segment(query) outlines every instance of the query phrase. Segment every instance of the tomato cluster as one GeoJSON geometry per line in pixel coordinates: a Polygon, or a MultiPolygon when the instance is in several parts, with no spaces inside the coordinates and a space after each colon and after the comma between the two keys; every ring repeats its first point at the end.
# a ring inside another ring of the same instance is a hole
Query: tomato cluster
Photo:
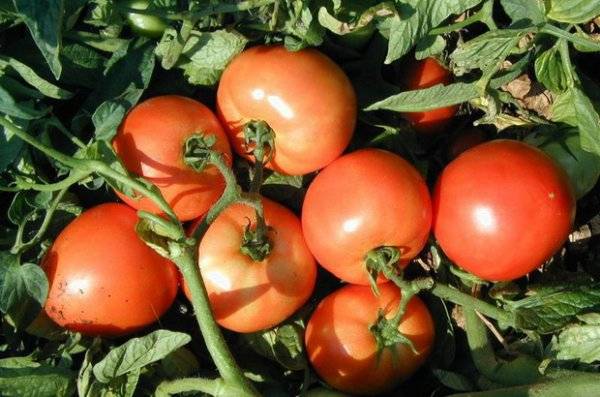
{"type": "MultiPolygon", "coordinates": [[[[370,260],[381,252],[395,251],[399,256],[392,269],[397,275],[423,249],[432,231],[446,255],[459,266],[484,279],[495,281],[519,278],[542,264],[562,245],[573,223],[575,199],[566,174],[545,153],[519,141],[498,140],[455,151],[456,158],[441,173],[431,198],[425,180],[411,164],[394,153],[377,149],[362,149],[344,155],[356,123],[356,97],[348,79],[337,65],[316,50],[308,49],[292,53],[279,46],[257,46],[242,53],[226,68],[218,88],[216,108],[218,116],[199,102],[179,96],[161,96],[144,101],[129,112],[120,126],[112,144],[128,171],[155,184],[181,222],[199,218],[210,209],[225,189],[224,177],[211,165],[197,172],[184,162],[184,145],[191,136],[199,136],[231,164],[230,144],[238,155],[255,161],[244,126],[251,121],[265,121],[275,134],[266,166],[280,173],[298,175],[321,170],[307,189],[300,220],[292,211],[269,199],[261,198],[265,218],[258,219],[255,209],[240,203],[228,207],[211,223],[198,246],[198,264],[216,320],[222,326],[237,332],[254,332],[275,326],[297,311],[311,297],[317,276],[317,263],[347,284],[320,301],[307,324],[305,342],[309,360],[320,377],[336,389],[352,393],[375,394],[390,390],[417,370],[425,361],[433,345],[434,325],[428,309],[418,297],[412,297],[393,330],[410,341],[381,344],[375,324],[392,319],[399,309],[402,291],[380,273],[374,275],[370,260]],[[265,254],[258,257],[243,249],[261,219],[267,226],[262,242],[265,254]],[[376,295],[369,286],[370,281],[378,283],[376,295]]],[[[166,311],[176,295],[178,275],[175,266],[143,243],[136,234],[136,212],[124,204],[104,204],[87,211],[63,230],[43,261],[51,286],[44,312],[61,326],[90,335],[122,335],[150,324],[166,311]]],[[[410,89],[449,82],[449,73],[435,61],[427,59],[409,70],[410,89]]],[[[431,131],[441,128],[456,111],[455,107],[407,116],[418,130],[431,131]]],[[[130,207],[164,215],[149,199],[116,193],[130,207]]],[[[184,293],[191,294],[184,282],[184,293]]]]}

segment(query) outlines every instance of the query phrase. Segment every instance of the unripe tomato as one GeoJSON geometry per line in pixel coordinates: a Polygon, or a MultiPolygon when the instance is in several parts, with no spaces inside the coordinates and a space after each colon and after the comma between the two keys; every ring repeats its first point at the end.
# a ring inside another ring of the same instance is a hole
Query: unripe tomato
{"type": "Polygon", "coordinates": [[[547,155],[538,149],[519,141],[495,140],[477,146],[465,152],[447,166],[438,179],[433,197],[434,218],[433,229],[440,246],[450,259],[464,269],[485,280],[502,281],[515,279],[528,273],[538,267],[561,247],[571,230],[575,213],[575,197],[566,173],[547,155]]]}
{"type": "MultiPolygon", "coordinates": [[[[218,120],[211,110],[199,102],[181,96],[169,95],[148,99],[132,109],[124,119],[113,142],[115,150],[128,170],[137,175],[142,176],[157,186],[180,220],[184,221],[196,218],[205,213],[220,196],[224,190],[225,184],[222,176],[214,166],[208,166],[201,172],[196,171],[183,162],[185,140],[194,134],[213,135],[217,140],[212,148],[224,154],[227,160],[231,161],[231,153],[227,138],[218,120]]],[[[117,192],[120,198],[134,208],[156,213],[160,212],[152,200],[145,197],[131,198],[117,192]]]]}
{"type": "Polygon", "coordinates": [[[406,266],[409,260],[416,256],[426,243],[431,225],[431,204],[428,189],[422,177],[416,169],[401,157],[386,151],[374,149],[364,149],[346,155],[336,160],[318,174],[309,187],[302,207],[302,224],[307,244],[317,260],[323,267],[345,281],[357,284],[369,284],[369,278],[365,268],[365,257],[369,251],[382,246],[398,247],[401,251],[401,265],[406,266]]]}
{"type": "MultiPolygon", "coordinates": [[[[152,38],[157,38],[161,37],[164,31],[169,25],[162,19],[156,16],[140,14],[141,13],[127,12],[126,18],[132,30],[139,35],[152,38]]],[[[140,10],[146,10],[149,6],[149,0],[129,0],[124,2],[124,5],[130,8],[140,10]]]]}
{"type": "MultiPolygon", "coordinates": [[[[200,269],[216,320],[223,327],[238,332],[254,332],[272,327],[281,322],[291,315],[305,303],[312,293],[316,278],[316,263],[304,241],[299,219],[290,210],[271,200],[263,198],[264,215],[266,224],[272,229],[267,233],[273,247],[270,253],[263,261],[256,261],[241,251],[245,228],[250,224],[254,226],[256,217],[253,209],[246,205],[238,204],[228,207],[210,226],[200,243],[198,253],[200,269]]],[[[189,299],[190,291],[184,283],[184,291],[189,299]]]]}
{"type": "MultiPolygon", "coordinates": [[[[404,75],[403,80],[408,90],[414,90],[428,88],[438,84],[446,85],[451,83],[452,74],[433,58],[426,58],[419,61],[415,61],[409,66],[404,75]]],[[[413,128],[419,132],[426,133],[434,133],[442,131],[457,112],[458,106],[450,106],[422,112],[417,112],[403,113],[404,117],[411,122],[413,128]]]]}
{"type": "Polygon", "coordinates": [[[49,279],[49,293],[44,309],[47,315],[55,322],[66,329],[88,335],[113,336],[131,333],[154,322],[170,307],[177,293],[178,274],[174,265],[147,246],[136,234],[135,227],[138,219],[135,211],[123,204],[107,203],[89,209],[72,222],[61,232],[43,260],[42,266],[49,279]]]}
{"type": "Polygon", "coordinates": [[[308,358],[318,375],[332,387],[349,393],[363,395],[377,395],[390,390],[409,377],[425,362],[432,348],[435,333],[433,321],[427,308],[418,297],[413,297],[408,304],[406,311],[398,327],[399,332],[413,343],[416,353],[407,345],[399,343],[389,348],[384,348],[379,355],[376,339],[370,328],[378,319],[378,314],[381,310],[389,320],[396,313],[401,295],[400,290],[391,282],[379,286],[380,295],[376,297],[368,286],[346,285],[323,299],[312,315],[307,325],[305,336],[305,341],[308,358]]]}
{"type": "Polygon", "coordinates": [[[282,46],[259,46],[246,50],[235,58],[223,73],[217,92],[217,111],[229,135],[233,147],[238,154],[251,159],[244,142],[243,125],[252,120],[264,120],[275,132],[275,153],[267,167],[284,174],[299,175],[308,173],[322,168],[339,156],[347,146],[351,138],[356,123],[356,97],[350,82],[342,70],[326,56],[314,49],[305,49],[292,53],[282,46]]]}

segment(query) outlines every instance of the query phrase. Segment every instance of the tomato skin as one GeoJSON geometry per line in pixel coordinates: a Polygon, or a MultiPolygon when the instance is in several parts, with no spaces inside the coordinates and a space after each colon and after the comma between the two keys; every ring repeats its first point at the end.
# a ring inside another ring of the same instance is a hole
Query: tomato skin
{"type": "Polygon", "coordinates": [[[349,393],[363,395],[376,395],[390,390],[409,377],[425,362],[432,348],[435,333],[433,321],[427,308],[418,297],[413,297],[409,303],[405,315],[398,328],[400,332],[411,340],[418,354],[413,353],[407,345],[398,344],[395,348],[398,360],[394,366],[392,352],[389,348],[382,351],[378,361],[376,339],[368,328],[377,321],[378,310],[383,310],[388,318],[392,317],[398,306],[401,295],[400,290],[390,282],[379,286],[380,296],[376,297],[368,286],[346,285],[323,299],[314,312],[307,325],[305,339],[307,354],[313,367],[320,377],[333,387],[349,393]]]}
{"type": "MultiPolygon", "coordinates": [[[[413,62],[408,68],[403,79],[408,90],[417,90],[431,87],[438,84],[446,85],[451,83],[452,74],[446,69],[434,58],[425,58],[425,59],[413,62]]],[[[450,106],[423,112],[418,112],[402,113],[403,117],[410,121],[415,130],[422,133],[436,133],[442,131],[457,112],[459,106],[450,106]]]]}
{"type": "Polygon", "coordinates": [[[348,145],[355,127],[357,108],[355,93],[347,77],[335,63],[317,50],[305,49],[295,52],[289,52],[282,46],[258,46],[245,51],[234,59],[224,72],[220,81],[217,94],[217,111],[228,133],[234,150],[241,156],[252,159],[246,152],[243,135],[243,125],[250,120],[265,120],[275,132],[275,154],[267,167],[284,174],[302,175],[322,168],[339,156],[348,145]]]}
{"type": "MultiPolygon", "coordinates": [[[[246,205],[238,204],[228,207],[210,226],[199,245],[199,265],[216,320],[221,326],[234,331],[244,333],[253,332],[269,328],[281,322],[291,315],[305,303],[312,293],[316,279],[316,264],[304,241],[299,219],[290,210],[271,200],[262,197],[266,224],[274,229],[268,233],[273,245],[271,253],[261,262],[256,262],[240,251],[244,230],[250,220],[255,225],[255,211],[246,205]]],[[[184,291],[189,299],[190,291],[184,283],[184,291]]]]}
{"type": "Polygon", "coordinates": [[[521,277],[538,267],[555,253],[565,241],[572,227],[575,213],[575,197],[565,172],[548,156],[538,149],[519,141],[495,140],[477,146],[465,152],[447,166],[438,179],[433,196],[434,220],[433,229],[440,246],[449,258],[462,268],[485,280],[496,281],[512,280],[521,277]]]}
{"type": "Polygon", "coordinates": [[[176,295],[178,275],[175,266],[155,252],[138,237],[134,228],[138,219],[135,211],[123,204],[109,203],[96,206],[86,211],[68,225],[59,235],[44,259],[42,266],[48,277],[50,288],[44,309],[49,318],[68,330],[94,336],[114,336],[127,334],[138,330],[156,321],[171,305],[176,295]]]}
{"type": "MultiPolygon", "coordinates": [[[[409,260],[416,256],[426,243],[431,225],[431,203],[427,186],[418,171],[401,157],[387,151],[375,149],[363,149],[341,157],[320,172],[309,187],[302,207],[302,224],[307,244],[318,262],[325,268],[341,279],[350,283],[367,285],[369,280],[364,264],[365,255],[371,250],[383,246],[395,246],[403,249],[401,265],[406,266],[409,260]]],[[[380,282],[386,281],[381,277],[380,282]]]]}
{"type": "MultiPolygon", "coordinates": [[[[184,221],[194,219],[205,213],[220,196],[224,189],[225,183],[219,171],[213,166],[209,166],[201,172],[197,172],[183,162],[183,149],[186,139],[192,135],[201,132],[214,135],[217,139],[213,148],[224,154],[227,161],[231,161],[231,153],[227,138],[218,120],[211,110],[199,102],[181,96],[169,95],[151,98],[137,105],[124,119],[113,142],[114,148],[128,170],[137,175],[142,176],[157,186],[180,220],[184,221]]],[[[117,192],[118,197],[134,208],[159,213],[161,212],[150,199],[143,197],[134,199],[117,192]]]]}
{"type": "MultiPolygon", "coordinates": [[[[130,26],[132,31],[141,36],[152,38],[160,38],[168,25],[164,20],[156,16],[142,14],[130,12],[126,14],[126,19],[130,26]]],[[[124,5],[132,9],[145,10],[149,7],[149,0],[129,0],[124,3],[124,5]]]]}

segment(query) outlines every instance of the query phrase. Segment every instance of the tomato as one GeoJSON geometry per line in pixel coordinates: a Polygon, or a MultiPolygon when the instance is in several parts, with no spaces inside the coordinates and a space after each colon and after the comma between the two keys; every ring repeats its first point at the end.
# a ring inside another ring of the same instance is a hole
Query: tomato
{"type": "MultiPolygon", "coordinates": [[[[451,83],[451,73],[441,65],[433,58],[426,58],[422,60],[413,62],[405,72],[403,80],[408,90],[417,90],[431,87],[438,84],[446,85],[451,83]]],[[[404,117],[409,120],[416,131],[424,133],[434,133],[442,131],[457,112],[459,106],[450,106],[422,112],[417,112],[403,113],[404,117]]]]}
{"type": "Polygon", "coordinates": [[[413,297],[408,304],[406,312],[398,328],[401,334],[410,339],[417,353],[415,354],[408,345],[399,343],[392,347],[384,349],[378,357],[376,339],[370,328],[376,321],[380,310],[384,312],[386,318],[391,318],[396,312],[401,296],[400,290],[392,283],[381,284],[379,297],[375,296],[368,286],[346,285],[323,299],[312,315],[307,325],[305,336],[305,341],[308,358],[318,375],[332,387],[353,394],[376,395],[390,390],[411,376],[426,360],[431,350],[434,338],[434,324],[428,309],[418,297],[413,297]]]}
{"type": "MultiPolygon", "coordinates": [[[[124,119],[113,142],[113,146],[127,169],[137,175],[142,176],[157,186],[180,220],[184,221],[196,218],[205,213],[224,191],[225,183],[219,171],[213,166],[209,166],[200,173],[185,164],[183,160],[184,146],[186,139],[194,134],[214,135],[216,139],[214,149],[224,154],[227,159],[231,161],[231,153],[227,138],[216,116],[204,105],[186,97],[170,95],[151,98],[136,106],[124,119]]],[[[160,211],[152,201],[145,197],[131,198],[117,192],[120,198],[134,208],[159,213],[160,211]]]]}
{"type": "Polygon", "coordinates": [[[68,330],[89,335],[113,336],[131,333],[154,322],[170,307],[176,295],[178,275],[175,266],[154,251],[137,237],[135,226],[138,219],[135,211],[123,204],[107,203],[92,208],[86,211],[63,229],[45,257],[42,266],[49,279],[49,293],[44,309],[50,319],[68,330]]]}
{"type": "Polygon", "coordinates": [[[556,161],[565,169],[574,188],[577,199],[581,198],[594,188],[600,176],[600,157],[592,153],[585,151],[581,148],[578,130],[574,129],[568,129],[561,132],[560,136],[551,137],[545,134],[531,134],[526,137],[525,141],[538,147],[550,156],[556,161]]]}
{"type": "MultiPolygon", "coordinates": [[[[292,314],[306,302],[314,288],[316,277],[316,264],[304,241],[299,219],[289,210],[276,202],[262,198],[266,224],[272,228],[268,234],[272,244],[272,251],[263,261],[255,261],[240,250],[245,229],[250,221],[255,222],[254,210],[246,205],[239,204],[228,207],[210,226],[199,245],[199,265],[216,320],[220,325],[233,331],[247,333],[269,328],[281,322],[292,314]]],[[[184,284],[184,291],[189,298],[191,293],[184,284]]]]}
{"type": "Polygon", "coordinates": [[[305,49],[295,52],[289,52],[282,46],[258,46],[245,51],[234,59],[223,73],[217,92],[217,111],[228,133],[235,151],[242,156],[251,159],[244,144],[243,125],[251,120],[265,120],[275,132],[275,155],[266,166],[281,173],[295,175],[305,174],[322,168],[339,156],[348,145],[355,127],[357,107],[355,93],[348,79],[341,69],[327,57],[314,49],[305,49]]]}
{"type": "MultiPolygon", "coordinates": [[[[146,15],[138,13],[130,12],[126,14],[126,18],[132,30],[139,35],[152,38],[157,38],[161,37],[164,31],[168,26],[167,22],[159,17],[151,15],[146,15]]],[[[149,0],[130,0],[125,2],[124,1],[124,6],[134,9],[141,10],[146,10],[149,6],[149,0]]]]}
{"type": "Polygon", "coordinates": [[[319,263],[342,280],[357,284],[368,284],[369,280],[364,261],[367,252],[382,246],[395,246],[402,250],[401,265],[406,266],[409,260],[416,256],[426,243],[431,225],[431,203],[427,186],[418,171],[401,157],[386,151],[374,149],[364,149],[346,155],[333,162],[318,175],[309,187],[302,207],[302,224],[307,244],[319,263]]]}
{"type": "Polygon", "coordinates": [[[433,229],[440,246],[450,259],[464,269],[485,280],[500,281],[516,279],[537,268],[560,248],[571,230],[575,212],[575,198],[566,174],[552,159],[540,150],[519,141],[495,140],[475,147],[465,152],[447,166],[438,179],[433,198],[434,218],[433,229]]]}

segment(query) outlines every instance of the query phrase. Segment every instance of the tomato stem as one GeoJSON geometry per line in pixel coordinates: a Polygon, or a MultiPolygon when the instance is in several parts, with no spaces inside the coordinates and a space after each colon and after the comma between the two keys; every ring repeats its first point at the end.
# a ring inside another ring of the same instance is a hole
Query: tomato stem
{"type": "Polygon", "coordinates": [[[187,138],[184,145],[184,163],[192,168],[197,172],[201,172],[205,169],[208,162],[210,152],[217,140],[214,135],[205,135],[201,133],[196,133],[187,138]]]}
{"type": "Polygon", "coordinates": [[[391,246],[382,246],[371,250],[365,255],[365,265],[368,275],[371,288],[375,295],[379,295],[379,292],[377,284],[377,279],[382,272],[384,276],[389,279],[399,272],[398,263],[401,256],[401,252],[399,248],[391,246]]]}

